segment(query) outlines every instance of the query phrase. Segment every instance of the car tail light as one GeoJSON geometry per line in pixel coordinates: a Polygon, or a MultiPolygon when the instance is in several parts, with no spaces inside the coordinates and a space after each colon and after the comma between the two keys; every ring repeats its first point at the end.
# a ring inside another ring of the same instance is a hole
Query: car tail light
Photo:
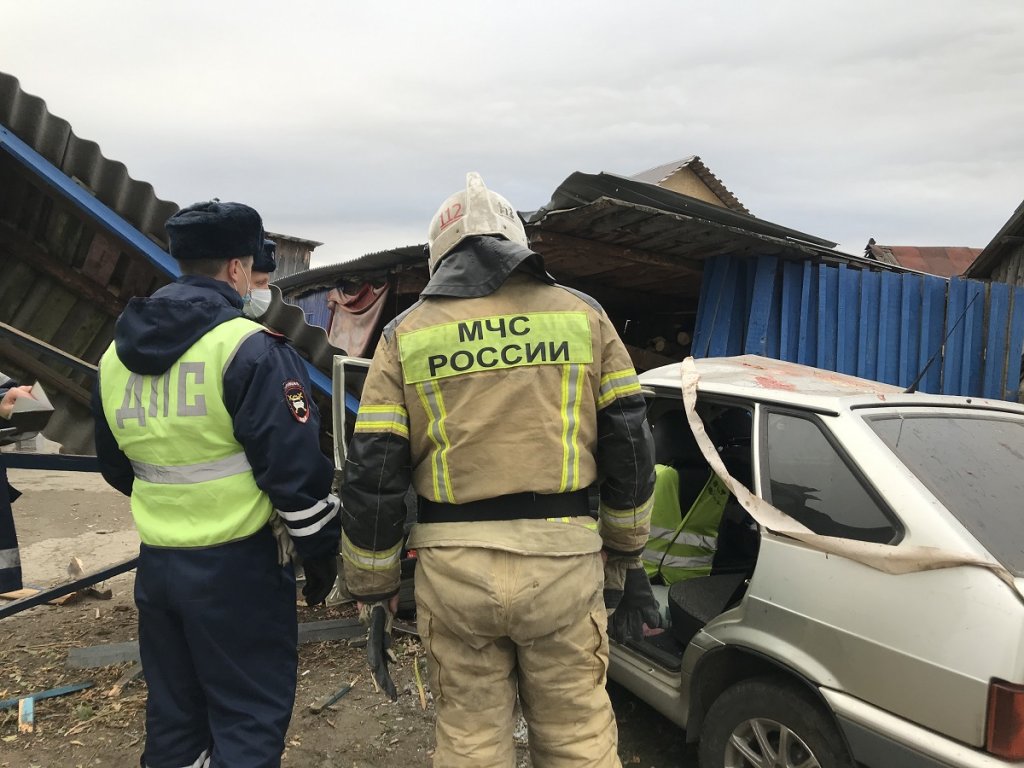
{"type": "Polygon", "coordinates": [[[1024,685],[993,679],[990,683],[988,701],[987,719],[986,750],[990,753],[1006,759],[1017,760],[1024,759],[1024,685]]]}

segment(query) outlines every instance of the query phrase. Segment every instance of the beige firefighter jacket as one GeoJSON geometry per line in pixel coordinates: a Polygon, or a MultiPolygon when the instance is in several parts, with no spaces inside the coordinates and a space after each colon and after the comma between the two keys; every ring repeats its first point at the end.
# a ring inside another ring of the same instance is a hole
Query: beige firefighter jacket
{"type": "MultiPolygon", "coordinates": [[[[602,482],[599,523],[573,505],[573,514],[535,519],[466,520],[420,523],[414,527],[408,546],[479,546],[532,554],[580,554],[605,548],[614,553],[639,554],[647,540],[653,492],[653,458],[643,399],[630,358],[606,314],[592,298],[515,270],[490,294],[470,297],[430,296],[396,319],[380,340],[366,381],[345,471],[342,553],[350,592],[368,600],[397,591],[405,507],[403,499],[410,480],[424,504],[435,510],[476,509],[470,503],[527,492],[557,499],[602,482]]],[[[458,252],[448,257],[486,260],[486,254],[458,252]]]]}

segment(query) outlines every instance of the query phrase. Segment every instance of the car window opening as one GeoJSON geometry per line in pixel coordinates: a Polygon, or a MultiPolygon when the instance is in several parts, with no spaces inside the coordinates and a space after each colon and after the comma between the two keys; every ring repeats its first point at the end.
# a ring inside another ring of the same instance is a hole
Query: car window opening
{"type": "MultiPolygon", "coordinates": [[[[692,637],[713,618],[738,603],[754,570],[760,538],[757,525],[713,473],[689,427],[680,401],[657,398],[648,413],[654,438],[657,475],[651,537],[642,559],[662,610],[666,631],[629,645],[665,668],[679,669],[682,654],[692,637]]],[[[750,489],[753,485],[752,411],[742,406],[704,402],[697,407],[710,437],[730,474],[750,489]]]]}

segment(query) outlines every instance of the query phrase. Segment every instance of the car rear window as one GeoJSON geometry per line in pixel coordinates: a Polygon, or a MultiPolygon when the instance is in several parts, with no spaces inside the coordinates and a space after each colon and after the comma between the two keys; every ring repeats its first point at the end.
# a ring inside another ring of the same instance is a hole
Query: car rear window
{"type": "Polygon", "coordinates": [[[1024,419],[984,415],[905,414],[870,418],[867,422],[893,452],[943,504],[989,551],[993,556],[1015,575],[1024,575],[1024,519],[1021,512],[1024,495],[1024,419]]]}

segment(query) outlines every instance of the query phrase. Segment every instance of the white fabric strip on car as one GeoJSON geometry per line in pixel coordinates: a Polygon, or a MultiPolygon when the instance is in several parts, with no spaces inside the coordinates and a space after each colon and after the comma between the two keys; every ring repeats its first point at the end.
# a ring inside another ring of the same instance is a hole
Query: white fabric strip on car
{"type": "Polygon", "coordinates": [[[713,470],[754,520],[774,534],[795,539],[818,551],[843,557],[890,574],[900,574],[963,566],[973,566],[989,569],[1012,588],[1016,589],[1013,576],[1006,568],[997,562],[934,547],[902,544],[896,546],[818,535],[773,505],[751,493],[746,487],[730,475],[710,438],[696,409],[699,374],[693,358],[689,357],[681,364],[682,393],[687,420],[702,454],[713,470]]]}

